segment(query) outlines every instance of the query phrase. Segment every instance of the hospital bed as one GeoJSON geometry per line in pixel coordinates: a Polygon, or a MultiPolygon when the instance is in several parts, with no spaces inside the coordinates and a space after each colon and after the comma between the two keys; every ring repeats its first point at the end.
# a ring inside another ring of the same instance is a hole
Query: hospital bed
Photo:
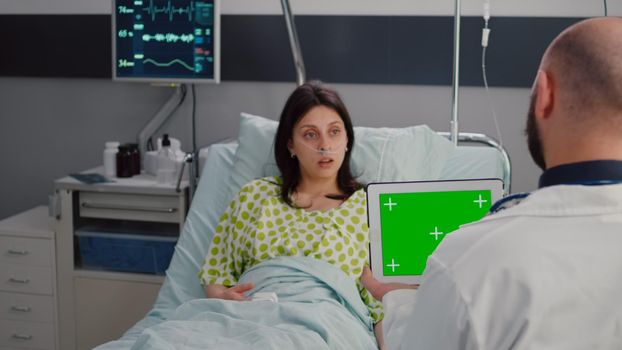
{"type": "MultiPolygon", "coordinates": [[[[205,161],[195,194],[163,285],[152,310],[119,339],[100,346],[97,350],[130,349],[144,330],[167,320],[176,309],[185,302],[205,297],[197,275],[201,267],[220,216],[241,185],[255,178],[276,174],[276,168],[272,154],[272,142],[277,123],[272,120],[252,115],[242,114],[238,140],[213,144],[201,152],[205,161]]],[[[505,156],[497,148],[476,146],[455,146],[444,137],[424,126],[414,126],[405,128],[355,128],[355,144],[352,155],[352,170],[363,182],[378,181],[451,179],[482,178],[504,178],[505,156]]]]}

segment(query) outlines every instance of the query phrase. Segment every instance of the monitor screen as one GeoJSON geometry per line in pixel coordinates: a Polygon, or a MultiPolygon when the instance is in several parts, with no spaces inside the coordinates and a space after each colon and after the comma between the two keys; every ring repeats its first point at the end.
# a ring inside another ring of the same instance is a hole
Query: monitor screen
{"type": "Polygon", "coordinates": [[[113,79],[122,80],[169,83],[219,82],[220,69],[220,25],[219,0],[113,0],[112,28],[113,46],[113,79]]]}
{"type": "Polygon", "coordinates": [[[492,194],[490,190],[479,190],[475,191],[452,191],[405,193],[380,193],[380,222],[382,237],[383,272],[385,276],[421,275],[426,267],[427,259],[441,242],[446,235],[458,229],[461,225],[479,220],[487,214],[492,204],[492,194]],[[399,204],[401,210],[392,210],[399,204]]]}

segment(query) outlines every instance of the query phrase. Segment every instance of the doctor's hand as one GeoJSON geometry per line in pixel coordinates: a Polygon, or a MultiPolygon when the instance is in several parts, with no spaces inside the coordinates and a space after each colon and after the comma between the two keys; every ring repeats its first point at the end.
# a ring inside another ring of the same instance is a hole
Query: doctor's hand
{"type": "Polygon", "coordinates": [[[229,300],[236,300],[241,301],[250,300],[250,298],[246,297],[244,293],[250,290],[255,287],[254,283],[244,283],[242,284],[238,284],[232,287],[227,287],[222,285],[214,284],[207,285],[205,288],[206,296],[209,298],[215,298],[229,300]]]}
{"type": "Polygon", "coordinates": [[[370,268],[366,265],[363,269],[361,277],[361,282],[364,287],[370,292],[375,299],[381,301],[385,294],[391,291],[398,289],[417,289],[420,285],[414,285],[399,283],[383,283],[379,281],[374,278],[370,268]]]}

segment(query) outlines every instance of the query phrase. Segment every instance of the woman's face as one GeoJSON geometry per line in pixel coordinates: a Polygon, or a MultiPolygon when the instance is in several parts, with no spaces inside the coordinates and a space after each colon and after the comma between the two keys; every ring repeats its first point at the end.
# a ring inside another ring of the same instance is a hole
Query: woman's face
{"type": "Polygon", "coordinates": [[[338,113],[332,109],[325,106],[316,106],[307,112],[294,126],[291,139],[288,144],[289,152],[298,158],[302,178],[307,180],[316,179],[336,178],[344,159],[348,140],[344,124],[338,113]]]}

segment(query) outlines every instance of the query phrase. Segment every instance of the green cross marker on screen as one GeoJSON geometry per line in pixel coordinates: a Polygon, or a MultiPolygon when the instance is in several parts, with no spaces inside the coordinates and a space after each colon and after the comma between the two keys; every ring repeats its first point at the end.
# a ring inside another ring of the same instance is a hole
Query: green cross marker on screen
{"type": "Polygon", "coordinates": [[[487,213],[492,204],[490,191],[481,191],[424,192],[412,193],[386,193],[380,195],[380,214],[383,266],[384,274],[388,276],[413,275],[421,275],[425,268],[427,259],[446,236],[464,224],[479,220],[487,213]]]}

